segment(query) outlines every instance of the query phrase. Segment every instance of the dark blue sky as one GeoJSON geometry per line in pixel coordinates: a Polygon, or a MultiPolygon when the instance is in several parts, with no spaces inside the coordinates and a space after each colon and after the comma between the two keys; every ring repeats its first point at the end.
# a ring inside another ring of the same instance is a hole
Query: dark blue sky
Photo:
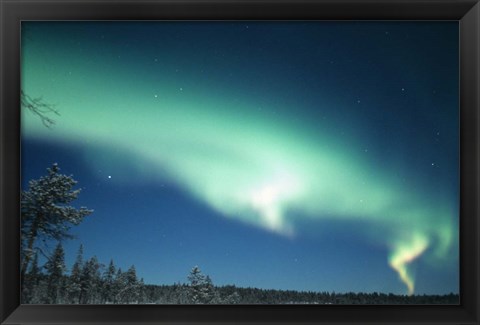
{"type": "Polygon", "coordinates": [[[78,239],[64,242],[69,266],[73,262],[79,244],[83,242],[86,256],[96,255],[106,264],[112,258],[123,270],[134,264],[146,283],[167,284],[186,281],[189,270],[196,264],[216,283],[267,288],[346,292],[441,293],[458,292],[458,22],[129,22],[29,22],[23,24],[22,87],[30,95],[54,104],[61,114],[50,131],[28,112],[22,114],[22,182],[41,176],[56,161],[64,173],[73,175],[83,190],[77,203],[96,210],[79,226],[72,228],[78,239]]]}

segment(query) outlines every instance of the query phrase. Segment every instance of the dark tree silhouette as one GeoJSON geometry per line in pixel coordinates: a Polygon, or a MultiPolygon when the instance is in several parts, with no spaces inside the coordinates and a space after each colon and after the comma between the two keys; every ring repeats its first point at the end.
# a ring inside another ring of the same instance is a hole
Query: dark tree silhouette
{"type": "Polygon", "coordinates": [[[46,268],[48,278],[47,295],[47,303],[54,304],[59,303],[60,297],[63,297],[65,285],[64,280],[64,274],[66,270],[64,250],[60,242],[56,247],[52,257],[49,259],[45,265],[45,270],[46,268]]]}
{"type": "Polygon", "coordinates": [[[108,267],[104,273],[103,278],[102,303],[112,302],[114,301],[115,293],[115,280],[116,268],[114,264],[113,260],[110,260],[108,267]]]}
{"type": "Polygon", "coordinates": [[[96,256],[92,256],[85,264],[82,271],[81,284],[81,304],[88,304],[95,303],[98,299],[102,287],[101,280],[101,271],[100,271],[102,267],[98,260],[96,256]]]}
{"type": "Polygon", "coordinates": [[[80,245],[77,255],[75,263],[73,265],[69,279],[67,285],[67,291],[69,298],[70,303],[80,303],[82,298],[81,296],[82,288],[81,284],[82,278],[82,272],[84,264],[83,259],[83,245],[80,245]]]}
{"type": "Polygon", "coordinates": [[[26,275],[24,280],[25,282],[22,288],[22,301],[31,301],[34,295],[38,285],[41,279],[41,270],[38,264],[38,254],[35,253],[29,271],[26,275]]]}

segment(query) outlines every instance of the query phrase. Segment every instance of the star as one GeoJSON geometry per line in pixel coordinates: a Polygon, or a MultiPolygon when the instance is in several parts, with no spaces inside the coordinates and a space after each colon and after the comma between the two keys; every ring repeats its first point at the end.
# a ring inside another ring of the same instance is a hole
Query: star
{"type": "Polygon", "coordinates": [[[158,98],[158,95],[156,94],[153,96],[156,98],[158,98]]]}
{"type": "Polygon", "coordinates": [[[181,91],[183,91],[183,88],[181,87],[178,89],[181,91]]]}
{"type": "Polygon", "coordinates": [[[402,93],[404,90],[405,92],[405,88],[401,88],[402,93]]]}
{"type": "Polygon", "coordinates": [[[108,178],[111,179],[113,177],[110,175],[108,175],[108,178]]]}

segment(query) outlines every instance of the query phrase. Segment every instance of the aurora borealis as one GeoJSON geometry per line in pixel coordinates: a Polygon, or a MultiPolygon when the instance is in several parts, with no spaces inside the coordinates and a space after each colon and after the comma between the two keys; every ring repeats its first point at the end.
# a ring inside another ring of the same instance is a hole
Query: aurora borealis
{"type": "Polygon", "coordinates": [[[236,22],[26,22],[22,30],[22,89],[28,94],[54,104],[60,115],[50,130],[28,111],[22,111],[22,182],[41,175],[55,161],[65,173],[74,175],[83,189],[81,203],[96,211],[75,231],[78,239],[65,244],[71,259],[81,241],[89,253],[136,266],[148,283],[171,283],[182,280],[193,265],[201,265],[218,283],[281,289],[443,294],[458,291],[458,139],[458,24],[454,22],[236,22]]]}

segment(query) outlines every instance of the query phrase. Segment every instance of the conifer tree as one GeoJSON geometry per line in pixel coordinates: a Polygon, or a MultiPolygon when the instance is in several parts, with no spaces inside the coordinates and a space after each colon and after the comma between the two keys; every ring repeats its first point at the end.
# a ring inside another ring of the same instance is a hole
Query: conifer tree
{"type": "Polygon", "coordinates": [[[81,244],[79,248],[75,262],[72,267],[71,273],[67,283],[67,290],[70,303],[81,303],[82,296],[81,298],[82,287],[81,287],[83,264],[83,245],[81,244]]]}
{"type": "Polygon", "coordinates": [[[198,266],[195,266],[191,271],[188,277],[189,283],[189,299],[191,303],[196,304],[202,304],[215,303],[216,296],[214,287],[210,277],[203,274],[198,266]]]}
{"type": "Polygon", "coordinates": [[[38,180],[30,180],[28,191],[23,191],[21,195],[21,212],[22,220],[21,224],[22,244],[21,279],[23,281],[26,271],[35,252],[34,244],[40,238],[45,240],[52,239],[59,241],[73,237],[69,232],[70,226],[80,224],[84,217],[93,212],[85,207],[75,208],[69,204],[77,198],[81,190],[72,188],[78,183],[70,176],[60,174],[60,169],[56,163],[51,167],[47,169],[48,175],[40,177],[38,180]]]}
{"type": "Polygon", "coordinates": [[[26,276],[24,285],[22,288],[22,301],[25,303],[30,303],[35,293],[37,287],[40,281],[41,273],[40,267],[38,265],[38,254],[34,254],[33,260],[30,267],[28,274],[26,276]]]}
{"type": "Polygon", "coordinates": [[[52,304],[59,303],[63,295],[65,287],[64,280],[64,274],[66,270],[65,262],[64,257],[64,250],[61,244],[62,243],[58,243],[51,258],[47,262],[45,265],[45,268],[47,272],[48,281],[46,302],[52,304]]]}
{"type": "Polygon", "coordinates": [[[241,298],[239,294],[236,291],[234,292],[228,296],[226,298],[224,302],[226,304],[236,304],[240,303],[241,298]]]}
{"type": "Polygon", "coordinates": [[[138,303],[141,304],[146,302],[147,300],[145,289],[145,285],[144,280],[142,277],[138,283],[138,303]]]}
{"type": "Polygon", "coordinates": [[[30,269],[29,273],[30,277],[33,282],[34,285],[38,284],[39,279],[41,271],[39,266],[38,265],[38,254],[34,254],[34,256],[30,269]]]}
{"type": "Polygon", "coordinates": [[[216,290],[211,279],[209,275],[207,275],[206,278],[205,284],[203,290],[203,297],[204,303],[213,304],[217,304],[222,303],[220,296],[216,290]]]}
{"type": "Polygon", "coordinates": [[[126,286],[125,278],[124,273],[123,273],[121,268],[118,268],[115,278],[114,282],[113,293],[114,298],[113,303],[122,303],[121,294],[126,286]]]}
{"type": "Polygon", "coordinates": [[[101,287],[100,264],[96,256],[94,256],[85,263],[82,273],[82,279],[81,283],[82,291],[82,304],[96,303],[99,299],[98,298],[100,293],[101,287]]]}
{"type": "Polygon", "coordinates": [[[116,269],[113,260],[111,260],[108,267],[103,276],[102,302],[105,303],[110,303],[114,302],[115,298],[115,279],[116,269]]]}
{"type": "Polygon", "coordinates": [[[123,282],[125,287],[121,291],[122,302],[127,304],[132,303],[138,302],[139,296],[139,285],[136,273],[136,268],[132,265],[124,274],[124,278],[123,282]]]}

